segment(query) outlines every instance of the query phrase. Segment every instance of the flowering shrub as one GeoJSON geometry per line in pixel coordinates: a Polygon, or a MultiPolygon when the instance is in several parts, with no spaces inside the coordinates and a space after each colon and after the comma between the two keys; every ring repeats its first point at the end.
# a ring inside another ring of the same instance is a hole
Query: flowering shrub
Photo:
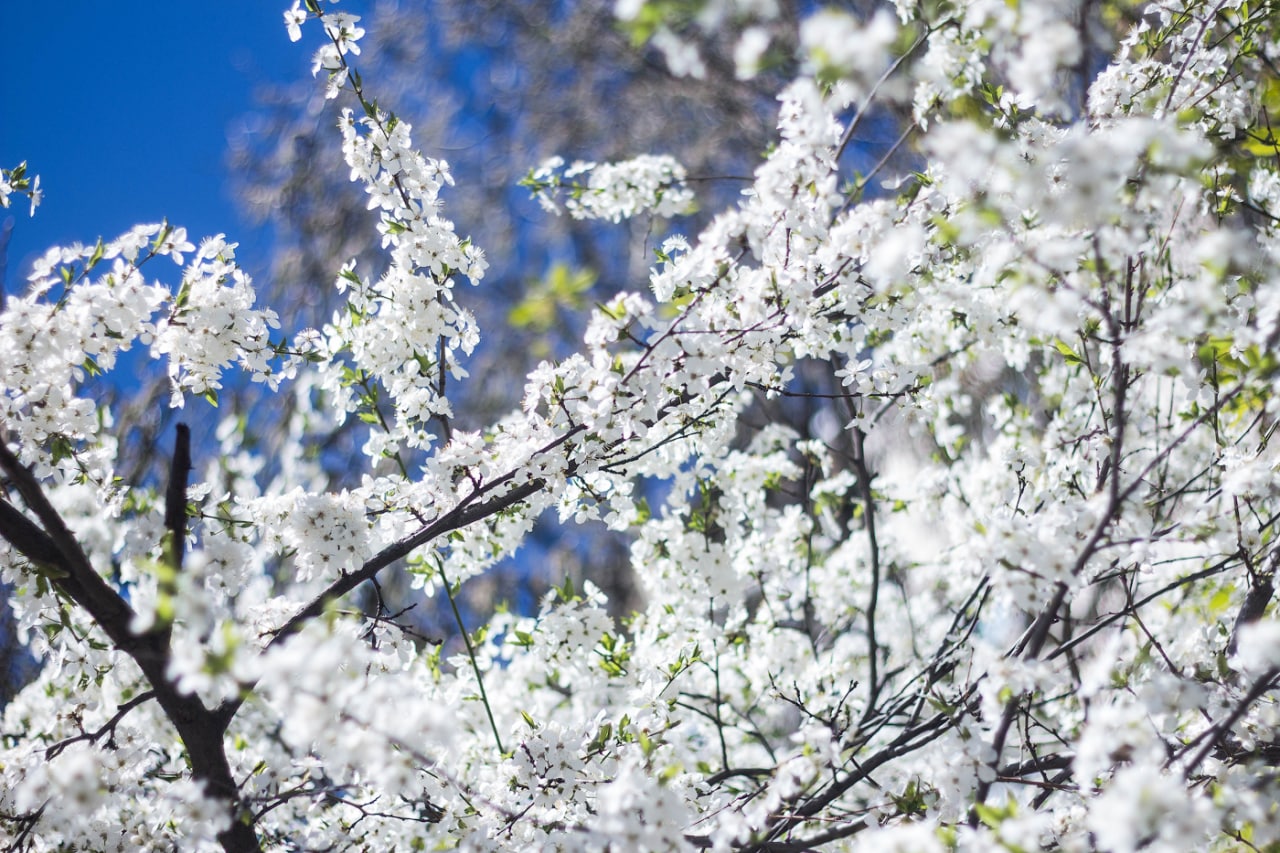
{"type": "MultiPolygon", "coordinates": [[[[450,397],[480,336],[458,278],[481,285],[488,262],[444,215],[449,166],[414,149],[411,128],[368,96],[357,68],[359,19],[306,0],[284,14],[293,39],[317,31],[326,96],[350,90],[360,105],[340,126],[350,176],[364,185],[389,268],[373,282],[349,265],[334,273],[347,302],[322,329],[279,330],[221,235],[194,246],[180,227],[144,225],[113,241],[50,251],[0,315],[1,570],[16,618],[45,668],[5,711],[0,766],[0,831],[11,849],[996,850],[1278,849],[1280,629],[1273,611],[1280,458],[1275,447],[1280,299],[1280,151],[1270,118],[1280,109],[1280,18],[1268,3],[1109,4],[900,2],[861,21],[829,9],[799,23],[803,74],[780,93],[779,134],[743,199],[697,236],[665,239],[649,282],[598,305],[576,356],[530,366],[521,408],[479,432],[460,430],[450,397]],[[447,597],[517,548],[539,514],[555,509],[563,521],[627,530],[646,608],[616,625],[597,589],[557,588],[529,618],[503,612],[469,632],[459,611],[460,653],[448,656],[381,604],[355,612],[350,594],[402,564],[425,593],[447,597]],[[221,457],[206,463],[179,426],[167,485],[125,483],[116,469],[115,418],[93,390],[135,344],[166,360],[175,405],[216,394],[230,365],[300,402],[289,428],[299,452],[268,479],[234,419],[220,426],[221,457]],[[339,494],[316,489],[302,450],[315,431],[353,415],[368,425],[363,481],[339,494]],[[843,153],[867,114],[892,109],[920,167],[906,175],[848,174],[843,153]],[[782,414],[792,399],[822,403],[804,436],[782,414]]],[[[530,175],[545,202],[567,189],[571,215],[615,219],[690,203],[679,164],[654,157],[530,175]]],[[[745,21],[744,77],[766,57],[775,3],[618,4],[625,22],[690,73],[708,61],[682,32],[745,21]]],[[[40,192],[22,167],[4,173],[3,194],[40,192]]]]}

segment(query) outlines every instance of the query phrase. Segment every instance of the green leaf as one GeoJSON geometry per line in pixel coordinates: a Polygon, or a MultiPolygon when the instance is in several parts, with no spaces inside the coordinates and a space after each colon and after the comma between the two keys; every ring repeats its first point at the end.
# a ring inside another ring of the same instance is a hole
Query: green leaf
{"type": "Polygon", "coordinates": [[[1225,612],[1229,606],[1231,601],[1231,591],[1225,588],[1220,590],[1211,597],[1208,606],[1209,614],[1216,616],[1225,612]]]}
{"type": "Polygon", "coordinates": [[[1062,355],[1068,364],[1073,365],[1081,365],[1085,364],[1084,360],[1067,344],[1060,339],[1054,339],[1053,344],[1054,348],[1062,355]]]}
{"type": "Polygon", "coordinates": [[[652,516],[652,512],[646,498],[642,497],[635,503],[636,517],[632,523],[637,526],[645,523],[650,520],[652,516]]]}
{"type": "Polygon", "coordinates": [[[596,282],[595,272],[585,269],[574,269],[563,263],[553,265],[544,278],[529,285],[526,295],[508,314],[508,323],[517,328],[524,328],[539,332],[546,332],[558,323],[560,309],[581,310],[585,307],[584,295],[596,282]]]}

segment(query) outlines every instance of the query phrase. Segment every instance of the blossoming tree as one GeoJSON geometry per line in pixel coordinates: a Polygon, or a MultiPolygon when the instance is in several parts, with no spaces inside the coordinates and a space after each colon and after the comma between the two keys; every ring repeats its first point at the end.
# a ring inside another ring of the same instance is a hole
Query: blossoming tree
{"type": "MultiPolygon", "coordinates": [[[[364,186],[389,270],[374,281],[350,264],[334,274],[346,302],[323,329],[279,329],[221,235],[193,245],[182,228],[153,224],[89,247],[50,250],[0,315],[0,536],[13,609],[44,669],[5,711],[0,766],[0,828],[10,849],[912,850],[1277,849],[1279,623],[1270,612],[1277,558],[1276,342],[1280,332],[1280,148],[1270,122],[1280,106],[1280,18],[1266,1],[1124,4],[902,2],[864,15],[822,10],[797,23],[804,74],[780,92],[779,134],[744,199],[695,237],[668,237],[647,281],[597,307],[577,356],[530,366],[521,409],[479,431],[462,430],[452,402],[479,334],[458,281],[481,284],[487,261],[444,215],[449,167],[415,150],[410,127],[377,101],[358,73],[359,19],[306,0],[285,13],[291,36],[317,30],[316,69],[330,94],[352,89],[362,109],[340,123],[347,170],[364,186]],[[347,417],[368,423],[360,486],[327,493],[302,452],[263,465],[228,418],[212,460],[178,427],[164,484],[127,483],[114,466],[121,428],[94,390],[135,345],[166,363],[174,407],[208,406],[232,364],[296,404],[287,427],[295,447],[347,417]],[[615,625],[598,590],[560,587],[531,618],[501,613],[481,627],[464,623],[454,656],[407,630],[396,611],[352,608],[350,595],[396,565],[444,600],[509,553],[541,513],[627,531],[646,607],[615,625]],[[917,172],[848,174],[844,147],[878,103],[912,116],[894,147],[918,152],[917,172]],[[829,400],[840,421],[802,440],[777,414],[795,397],[829,400]]],[[[678,163],[647,155],[609,167],[535,163],[528,184],[550,208],[605,218],[679,210],[693,200],[678,163]]],[[[769,59],[772,4],[713,0],[692,4],[620,2],[620,22],[686,74],[703,68],[699,34],[728,17],[746,25],[735,58],[743,75],[769,59]]],[[[3,174],[3,199],[40,189],[21,167],[3,174]]]]}

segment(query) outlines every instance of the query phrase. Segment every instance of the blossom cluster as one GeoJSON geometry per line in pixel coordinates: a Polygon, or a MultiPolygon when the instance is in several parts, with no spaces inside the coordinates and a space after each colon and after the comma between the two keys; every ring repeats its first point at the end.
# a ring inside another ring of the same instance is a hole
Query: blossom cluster
{"type": "Polygon", "coordinates": [[[642,155],[622,162],[601,164],[579,161],[567,166],[561,157],[552,157],[530,172],[521,184],[529,188],[544,210],[558,215],[563,207],[574,219],[604,219],[616,222],[645,213],[668,218],[688,212],[694,202],[694,195],[687,185],[685,168],[669,155],[642,155]]]}
{"type": "Polygon", "coordinates": [[[26,195],[30,202],[29,214],[33,216],[43,197],[43,191],[40,187],[40,175],[28,178],[26,174],[27,165],[25,161],[13,169],[0,169],[0,207],[6,208],[10,207],[10,196],[16,193],[26,195]]]}
{"type": "Polygon", "coordinates": [[[273,310],[255,307],[251,281],[234,263],[234,247],[220,235],[203,241],[198,249],[188,241],[185,229],[156,224],[137,227],[114,241],[52,249],[35,263],[26,294],[8,299],[0,322],[0,352],[5,368],[0,386],[0,412],[25,460],[45,469],[78,443],[99,441],[106,425],[90,394],[93,380],[114,367],[120,355],[139,343],[149,347],[152,357],[168,359],[173,406],[181,406],[187,393],[215,398],[224,368],[236,362],[256,379],[274,387],[296,370],[297,359],[279,359],[281,351],[268,334],[280,324],[273,310]],[[143,266],[165,256],[182,268],[185,253],[196,251],[195,257],[184,268],[177,288],[145,280],[143,266]]]}

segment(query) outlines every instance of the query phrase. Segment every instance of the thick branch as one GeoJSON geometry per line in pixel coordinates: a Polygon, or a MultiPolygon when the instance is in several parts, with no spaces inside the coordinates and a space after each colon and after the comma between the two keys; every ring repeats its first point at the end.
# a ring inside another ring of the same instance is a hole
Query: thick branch
{"type": "Polygon", "coordinates": [[[1255,579],[1251,585],[1234,623],[1226,650],[1229,657],[1237,652],[1239,641],[1239,634],[1243,628],[1261,619],[1274,594],[1273,578],[1269,575],[1255,579]]]}
{"type": "Polygon", "coordinates": [[[170,653],[166,632],[151,632],[139,636],[130,629],[136,615],[127,602],[95,571],[79,543],[44,494],[37,479],[0,440],[0,466],[45,529],[39,527],[9,503],[0,498],[0,535],[36,566],[43,568],[58,589],[86,612],[118,648],[135,661],[150,684],[155,697],[179,735],[190,759],[193,777],[206,785],[209,795],[227,800],[233,818],[230,828],[218,836],[226,853],[246,853],[261,850],[253,827],[238,818],[239,792],[226,757],[222,739],[227,724],[207,709],[196,696],[181,693],[167,676],[170,653]]]}
{"type": "Polygon", "coordinates": [[[33,562],[54,568],[53,575],[59,587],[74,601],[88,612],[115,644],[135,658],[148,676],[157,671],[163,677],[163,666],[156,667],[157,661],[129,629],[135,614],[118,593],[95,571],[74,536],[44,495],[37,480],[4,443],[0,441],[0,465],[27,505],[43,525],[43,531],[8,503],[0,521],[0,535],[33,562]]]}
{"type": "Polygon", "coordinates": [[[25,558],[42,569],[55,573],[66,574],[58,566],[63,561],[63,557],[46,533],[6,500],[0,497],[0,535],[25,558]]]}
{"type": "Polygon", "coordinates": [[[170,476],[165,501],[165,526],[169,533],[170,539],[169,543],[171,564],[175,570],[181,570],[185,551],[185,542],[187,531],[186,495],[189,477],[192,467],[190,448],[190,429],[185,423],[177,423],[176,428],[174,452],[170,470],[170,476]]]}

